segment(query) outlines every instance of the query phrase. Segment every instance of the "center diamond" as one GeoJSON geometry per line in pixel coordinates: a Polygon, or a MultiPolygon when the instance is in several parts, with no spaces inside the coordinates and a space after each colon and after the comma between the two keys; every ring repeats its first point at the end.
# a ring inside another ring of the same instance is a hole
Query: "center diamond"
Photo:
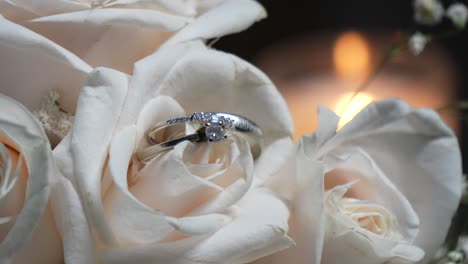
{"type": "Polygon", "coordinates": [[[217,142],[224,139],[226,137],[225,135],[225,131],[223,127],[217,124],[211,124],[206,128],[205,133],[207,137],[209,142],[217,142]]]}

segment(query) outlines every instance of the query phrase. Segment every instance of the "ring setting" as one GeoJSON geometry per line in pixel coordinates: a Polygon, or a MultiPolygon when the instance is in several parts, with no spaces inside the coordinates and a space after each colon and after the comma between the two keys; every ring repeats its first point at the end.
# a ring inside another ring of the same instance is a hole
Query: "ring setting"
{"type": "Polygon", "coordinates": [[[237,134],[241,136],[246,140],[250,147],[251,152],[254,159],[259,156],[261,150],[262,138],[262,131],[254,122],[242,116],[230,113],[218,112],[194,112],[193,114],[181,117],[171,118],[163,123],[149,129],[145,135],[150,146],[140,151],[135,152],[137,159],[145,163],[165,152],[174,148],[179,143],[185,141],[190,141],[194,143],[201,142],[215,143],[226,139],[232,134],[237,134]],[[192,134],[187,133],[186,126],[187,123],[198,126],[198,129],[192,134]]]}
{"type": "Polygon", "coordinates": [[[209,142],[217,142],[227,138],[227,131],[234,126],[234,120],[230,118],[210,112],[205,113],[203,112],[194,112],[192,115],[184,117],[178,118],[173,118],[166,121],[167,124],[172,124],[184,122],[190,122],[194,124],[198,124],[205,127],[205,134],[209,142]]]}

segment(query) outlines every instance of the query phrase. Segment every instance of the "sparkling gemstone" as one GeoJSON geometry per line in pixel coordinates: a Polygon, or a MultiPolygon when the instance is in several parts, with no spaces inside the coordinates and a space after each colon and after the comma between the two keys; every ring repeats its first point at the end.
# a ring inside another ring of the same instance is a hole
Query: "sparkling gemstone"
{"type": "Polygon", "coordinates": [[[194,112],[190,118],[192,121],[199,121],[203,118],[202,117],[199,113],[195,112],[194,112]]]}
{"type": "Polygon", "coordinates": [[[202,120],[208,122],[210,122],[212,119],[212,114],[210,113],[202,113],[202,120]]]}
{"type": "Polygon", "coordinates": [[[206,128],[205,132],[207,137],[210,142],[217,142],[225,138],[225,132],[222,126],[215,124],[211,124],[210,126],[206,128]]]}

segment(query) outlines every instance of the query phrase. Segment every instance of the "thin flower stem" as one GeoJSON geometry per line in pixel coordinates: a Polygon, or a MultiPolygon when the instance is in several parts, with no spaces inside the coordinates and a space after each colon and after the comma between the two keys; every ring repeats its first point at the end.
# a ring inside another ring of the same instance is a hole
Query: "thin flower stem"
{"type": "MultiPolygon", "coordinates": [[[[386,65],[395,57],[399,55],[404,51],[408,49],[408,41],[409,37],[406,35],[399,40],[395,41],[385,53],[382,59],[377,66],[370,75],[367,76],[367,77],[355,91],[346,104],[344,111],[346,110],[357,95],[367,89],[372,81],[374,81],[377,76],[381,73],[386,65]]],[[[449,31],[440,34],[431,36],[431,39],[445,39],[453,36],[459,33],[459,31],[449,31]]],[[[468,102],[464,102],[467,104],[464,108],[468,109],[468,102]]]]}
{"type": "Polygon", "coordinates": [[[468,110],[468,101],[459,101],[454,103],[453,103],[443,107],[436,109],[437,112],[441,113],[448,110],[468,110]]]}
{"type": "Polygon", "coordinates": [[[220,40],[220,37],[216,37],[218,38],[215,38],[209,41],[207,44],[208,47],[211,47],[220,40]]]}
{"type": "MultiPolygon", "coordinates": [[[[377,76],[381,73],[386,65],[395,57],[399,55],[408,48],[407,41],[407,35],[402,39],[404,40],[395,41],[385,53],[378,65],[374,69],[358,87],[348,101],[343,109],[347,109],[355,97],[360,93],[367,89],[372,81],[374,81],[377,76]]],[[[344,113],[339,113],[342,114],[344,113]]]]}

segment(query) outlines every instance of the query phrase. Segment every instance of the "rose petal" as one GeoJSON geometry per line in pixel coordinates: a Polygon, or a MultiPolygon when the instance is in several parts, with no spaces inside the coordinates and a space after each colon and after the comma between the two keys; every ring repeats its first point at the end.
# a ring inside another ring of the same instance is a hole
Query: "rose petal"
{"type": "Polygon", "coordinates": [[[23,207],[27,184],[28,176],[28,170],[23,158],[16,148],[18,145],[1,132],[1,127],[0,130],[0,159],[2,166],[0,172],[2,183],[0,190],[1,195],[0,202],[0,216],[2,216],[2,225],[0,225],[0,240],[2,240],[11,228],[11,225],[23,207]]]}
{"type": "MultiPolygon", "coordinates": [[[[175,150],[149,163],[143,170],[139,172],[137,181],[131,188],[131,192],[141,201],[152,208],[156,208],[170,215],[177,216],[183,215],[195,200],[199,199],[214,191],[218,192],[221,189],[211,182],[192,175],[181,161],[186,144],[179,144],[175,150]]],[[[184,112],[178,103],[171,98],[166,96],[161,96],[149,101],[142,110],[138,118],[137,127],[137,137],[136,142],[144,141],[138,145],[140,149],[149,146],[145,139],[142,139],[143,135],[153,126],[175,116],[182,116],[184,112]]]]}
{"type": "Polygon", "coordinates": [[[128,82],[128,77],[124,74],[110,69],[100,68],[91,73],[90,77],[79,98],[71,140],[71,151],[73,158],[73,179],[83,203],[87,218],[91,225],[95,227],[95,231],[102,242],[112,244],[113,242],[113,236],[111,231],[105,221],[101,198],[101,175],[107,156],[108,148],[127,92],[128,82]]]}
{"type": "Polygon", "coordinates": [[[231,165],[235,167],[235,163],[240,155],[245,155],[240,153],[239,148],[236,143],[236,141],[230,140],[223,140],[223,141],[212,144],[208,142],[191,144],[187,145],[182,155],[182,161],[188,170],[194,175],[210,181],[223,188],[227,187],[243,175],[243,174],[229,168],[231,165]]]}
{"type": "Polygon", "coordinates": [[[223,3],[226,0],[204,0],[200,1],[195,1],[196,5],[197,12],[199,15],[204,13],[223,3]]]}
{"type": "Polygon", "coordinates": [[[138,176],[139,178],[135,185],[131,189],[138,199],[151,207],[162,211],[169,215],[180,217],[190,212],[197,206],[212,197],[223,189],[210,181],[192,174],[188,170],[181,160],[182,152],[188,143],[179,143],[174,150],[154,160],[143,169],[138,176]]]}
{"type": "Polygon", "coordinates": [[[286,248],[293,244],[290,238],[286,235],[289,212],[286,206],[271,193],[264,191],[254,191],[241,202],[238,215],[231,223],[210,236],[197,237],[185,239],[170,243],[159,243],[154,245],[134,248],[103,251],[104,262],[113,264],[133,262],[144,263],[170,263],[174,264],[217,263],[246,263],[279,250],[286,248]]]}
{"type": "Polygon", "coordinates": [[[0,16],[0,65],[0,79],[2,83],[2,88],[1,92],[19,101],[31,110],[38,110],[42,99],[50,90],[54,89],[58,91],[62,97],[60,102],[62,107],[69,112],[74,112],[79,90],[88,72],[91,72],[91,67],[73,54],[47,39],[25,28],[11,22],[0,16]]]}
{"type": "Polygon", "coordinates": [[[324,189],[323,174],[324,167],[321,163],[311,160],[306,152],[304,143],[301,142],[298,149],[297,166],[298,193],[295,199],[293,207],[296,212],[294,220],[290,223],[292,229],[294,225],[294,230],[297,237],[293,236],[291,237],[296,240],[298,252],[301,252],[301,255],[297,255],[298,259],[298,263],[308,263],[312,262],[321,263],[321,254],[323,246],[323,242],[325,221],[323,210],[324,189]]]}
{"type": "Polygon", "coordinates": [[[120,131],[115,137],[112,143],[110,152],[109,165],[114,181],[118,188],[112,189],[106,197],[106,212],[109,220],[121,242],[125,243],[153,243],[162,239],[175,230],[186,235],[199,234],[205,232],[214,232],[226,222],[226,217],[218,215],[208,215],[178,219],[168,217],[163,213],[156,209],[151,208],[142,203],[134,196],[129,192],[127,184],[127,168],[131,158],[135,144],[136,131],[135,127],[129,127],[120,131]],[[210,220],[211,225],[208,229],[205,221],[210,220]]]}
{"type": "Polygon", "coordinates": [[[73,167],[74,159],[72,155],[71,144],[72,133],[68,133],[62,140],[59,145],[56,146],[53,150],[53,154],[56,161],[56,165],[61,175],[65,177],[72,182],[74,182],[73,167]]]}
{"type": "Polygon", "coordinates": [[[143,7],[155,9],[160,9],[165,10],[178,15],[189,16],[195,16],[197,12],[196,11],[196,6],[199,1],[192,1],[188,2],[183,0],[117,0],[110,3],[109,6],[123,6],[129,8],[143,8],[143,7]]]}
{"type": "Polygon", "coordinates": [[[148,101],[155,97],[160,96],[157,92],[159,86],[177,63],[180,60],[195,50],[207,48],[200,41],[194,41],[196,42],[185,43],[161,50],[160,50],[136,63],[133,77],[130,84],[130,91],[120,118],[119,127],[125,127],[135,123],[135,118],[139,115],[142,108],[148,101]]]}
{"type": "Polygon", "coordinates": [[[198,235],[203,235],[209,233],[214,232],[223,227],[231,221],[231,217],[227,215],[219,214],[210,214],[201,216],[194,217],[190,217],[174,218],[170,217],[166,218],[169,223],[177,230],[187,235],[195,236],[198,235]]]}
{"type": "Polygon", "coordinates": [[[0,1],[0,14],[5,18],[13,22],[18,23],[22,21],[35,18],[37,15],[27,9],[16,4],[11,1],[0,1]]]}
{"type": "Polygon", "coordinates": [[[167,42],[164,44],[165,46],[197,39],[208,40],[206,39],[221,37],[230,34],[239,32],[247,28],[257,21],[266,17],[267,15],[265,10],[258,2],[249,0],[227,0],[198,17],[194,22],[179,32],[167,42]]]}
{"type": "Polygon", "coordinates": [[[337,146],[349,144],[359,146],[369,154],[382,171],[406,197],[411,204],[421,220],[420,230],[414,244],[422,248],[426,252],[425,261],[431,257],[443,241],[452,218],[460,200],[462,179],[460,155],[458,143],[454,133],[448,128],[434,111],[426,109],[413,109],[402,101],[393,99],[380,101],[367,107],[343,128],[339,132],[320,152],[325,153],[337,146]]]}
{"type": "Polygon", "coordinates": [[[401,262],[405,263],[408,262],[412,263],[420,261],[424,255],[424,251],[408,242],[385,238],[361,228],[355,226],[349,223],[349,217],[338,212],[337,204],[339,200],[355,182],[350,182],[346,184],[338,186],[329,191],[328,197],[325,205],[331,212],[327,213],[326,224],[327,222],[327,230],[324,243],[324,250],[322,254],[322,261],[325,263],[339,263],[343,262],[371,264],[374,263],[401,262]]]}
{"type": "Polygon", "coordinates": [[[79,196],[69,180],[60,175],[57,183],[52,190],[51,197],[53,205],[54,214],[57,220],[56,222],[60,232],[63,242],[65,262],[70,264],[89,263],[93,263],[94,254],[93,243],[90,232],[91,229],[88,224],[85,215],[79,196]]]}
{"type": "Polygon", "coordinates": [[[0,126],[2,133],[12,140],[17,146],[21,154],[25,159],[29,172],[27,186],[23,207],[14,224],[6,236],[0,244],[0,259],[5,261],[12,257],[12,254],[18,251],[31,236],[38,224],[47,204],[54,167],[52,157],[52,153],[46,136],[40,125],[32,115],[26,108],[15,101],[5,96],[0,95],[0,126]]]}
{"type": "Polygon", "coordinates": [[[119,70],[131,74],[134,62],[152,53],[176,31],[182,28],[189,22],[188,18],[171,15],[156,10],[103,8],[71,13],[67,13],[35,19],[27,22],[26,26],[59,44],[76,54],[94,67],[103,66],[119,70]],[[116,45],[116,43],[125,43],[125,45],[116,45]]]}
{"type": "Polygon", "coordinates": [[[372,264],[379,263],[385,263],[388,261],[393,261],[396,263],[413,263],[418,261],[424,256],[424,252],[416,246],[408,245],[395,244],[397,245],[382,244],[377,241],[370,241],[363,236],[354,232],[350,232],[336,239],[327,240],[324,244],[323,261],[325,263],[338,263],[341,261],[348,261],[352,263],[372,264]],[[388,251],[392,252],[388,255],[380,254],[388,251]],[[357,248],[363,251],[363,252],[356,250],[357,248]],[[374,248],[370,246],[374,244],[374,248]],[[408,257],[414,257],[411,259],[408,257]]]}
{"type": "Polygon", "coordinates": [[[115,231],[117,236],[121,242],[129,242],[133,241],[141,243],[147,243],[160,240],[173,230],[162,213],[147,206],[139,201],[128,189],[127,176],[128,167],[135,147],[136,127],[130,126],[119,131],[115,136],[112,141],[109,153],[109,169],[117,188],[112,188],[106,196],[104,202],[108,221],[115,231]]]}
{"type": "Polygon", "coordinates": [[[225,0],[211,0],[195,1],[173,0],[115,0],[105,5],[106,7],[110,7],[117,6],[115,7],[136,8],[144,8],[160,10],[166,11],[171,13],[184,16],[193,17],[197,16],[209,10],[223,2],[225,0]]]}
{"type": "Polygon", "coordinates": [[[316,155],[320,148],[327,143],[335,136],[337,128],[339,121],[339,117],[334,112],[327,108],[323,106],[319,106],[318,111],[318,126],[317,130],[313,133],[309,135],[303,136],[301,139],[305,152],[313,159],[316,155]]]}
{"type": "Polygon", "coordinates": [[[139,146],[140,148],[148,146],[147,140],[143,138],[147,131],[158,124],[167,120],[174,117],[180,116],[184,116],[184,112],[180,105],[173,99],[169,97],[165,96],[162,96],[149,100],[143,107],[138,115],[136,124],[137,128],[137,133],[136,142],[140,142],[139,146]]]}
{"type": "Polygon", "coordinates": [[[258,158],[255,163],[255,169],[254,176],[255,174],[253,185],[256,186],[262,185],[266,181],[273,175],[277,173],[284,165],[288,157],[287,153],[290,153],[295,147],[293,140],[289,137],[285,137],[277,140],[270,144],[270,145],[263,148],[261,154],[258,158]]]}
{"type": "MultiPolygon", "coordinates": [[[[343,173],[347,173],[347,171],[358,172],[359,176],[358,180],[363,181],[367,184],[362,191],[374,192],[372,193],[370,200],[384,207],[392,213],[396,218],[400,226],[399,231],[406,241],[411,243],[418,234],[420,222],[418,216],[407,199],[390,180],[373,160],[371,156],[362,149],[358,147],[344,147],[332,153],[337,160],[331,160],[331,158],[326,158],[327,166],[333,169],[344,169],[343,173]]],[[[353,188],[361,183],[358,182],[353,185],[353,188]]],[[[327,178],[335,175],[326,175],[327,178]]]]}
{"type": "Polygon", "coordinates": [[[222,262],[233,263],[247,263],[262,257],[284,249],[295,243],[287,236],[288,228],[288,223],[289,211],[285,204],[272,193],[265,189],[253,190],[237,204],[239,210],[238,215],[232,222],[195,248],[198,257],[196,259],[202,258],[200,262],[209,262],[218,263],[222,262]]]}
{"type": "Polygon", "coordinates": [[[324,178],[325,166],[321,162],[309,158],[310,153],[307,153],[308,145],[307,141],[304,136],[299,144],[289,155],[289,159],[280,171],[267,182],[274,190],[282,194],[283,198],[289,201],[291,213],[293,213],[289,222],[290,229],[289,234],[296,243],[296,246],[261,259],[255,262],[255,264],[280,263],[292,263],[296,264],[321,263],[322,252],[325,227],[325,217],[323,209],[324,195],[324,178]]]}
{"type": "Polygon", "coordinates": [[[105,207],[109,225],[112,229],[120,244],[121,245],[148,244],[156,243],[170,234],[175,229],[170,225],[168,224],[163,213],[157,211],[147,207],[139,202],[128,192],[123,192],[119,189],[111,188],[106,196],[105,207]]]}
{"type": "Polygon", "coordinates": [[[86,9],[90,7],[90,4],[83,2],[79,1],[67,0],[44,0],[40,1],[22,0],[6,0],[1,2],[0,3],[0,13],[8,19],[17,23],[25,20],[41,16],[50,15],[60,13],[66,13],[86,9]],[[3,9],[4,6],[9,9],[3,9]],[[26,13],[26,16],[23,15],[26,13]]]}
{"type": "MultiPolygon", "coordinates": [[[[180,143],[171,151],[152,161],[140,172],[138,180],[131,190],[140,201],[153,208],[156,208],[172,216],[182,216],[187,214],[196,215],[219,212],[234,204],[245,194],[251,185],[253,178],[253,163],[250,152],[250,148],[245,140],[241,138],[233,138],[234,141],[230,143],[229,148],[232,152],[228,161],[226,161],[226,169],[217,172],[216,178],[204,178],[192,174],[186,161],[183,160],[184,153],[189,148],[199,149],[204,146],[196,146],[190,143],[180,143]],[[225,190],[222,186],[226,186],[225,190]]],[[[216,165],[206,164],[204,170],[216,165]]]]}
{"type": "Polygon", "coordinates": [[[63,262],[63,256],[62,241],[57,229],[50,207],[46,207],[45,211],[44,211],[30,240],[27,241],[22,248],[15,252],[15,255],[12,260],[12,263],[18,263],[18,264],[35,262],[36,263],[59,263],[63,262]],[[47,243],[44,243],[45,239],[47,243]]]}
{"type": "Polygon", "coordinates": [[[184,252],[189,251],[193,248],[205,238],[205,236],[198,236],[167,243],[154,243],[146,246],[134,247],[130,247],[123,249],[110,248],[102,251],[101,256],[103,262],[111,264],[124,264],[133,262],[145,264],[148,263],[148,264],[157,262],[162,263],[185,264],[192,263],[185,259],[184,252]]]}
{"type": "Polygon", "coordinates": [[[197,215],[220,212],[237,203],[248,191],[252,184],[254,176],[254,168],[253,159],[251,155],[250,148],[247,142],[244,138],[235,136],[231,138],[233,139],[238,148],[239,153],[236,160],[232,161],[224,176],[232,175],[236,175],[238,179],[236,180],[216,196],[192,212],[192,214],[197,215]]]}
{"type": "MultiPolygon", "coordinates": [[[[2,179],[2,196],[0,199],[0,213],[2,221],[0,225],[0,240],[3,240],[10,230],[21,211],[23,209],[28,179],[28,168],[19,152],[16,149],[19,145],[7,138],[6,139],[4,134],[0,132],[0,152],[2,156],[0,159],[4,165],[2,179]],[[18,178],[14,177],[9,173],[16,173],[18,178]],[[6,148],[9,153],[2,153],[6,148]],[[9,166],[11,166],[10,172],[7,171],[9,166]]],[[[57,232],[54,219],[52,219],[52,215],[49,207],[47,207],[41,217],[30,239],[23,237],[25,241],[24,245],[16,251],[12,257],[11,263],[27,263],[33,260],[39,262],[52,263],[59,262],[63,257],[61,246],[61,240],[57,232]],[[44,237],[47,237],[47,244],[42,242],[44,237]]],[[[15,119],[15,114],[13,109],[7,110],[8,114],[12,114],[11,119],[15,119]]],[[[27,125],[35,125],[23,120],[27,125]]]]}

